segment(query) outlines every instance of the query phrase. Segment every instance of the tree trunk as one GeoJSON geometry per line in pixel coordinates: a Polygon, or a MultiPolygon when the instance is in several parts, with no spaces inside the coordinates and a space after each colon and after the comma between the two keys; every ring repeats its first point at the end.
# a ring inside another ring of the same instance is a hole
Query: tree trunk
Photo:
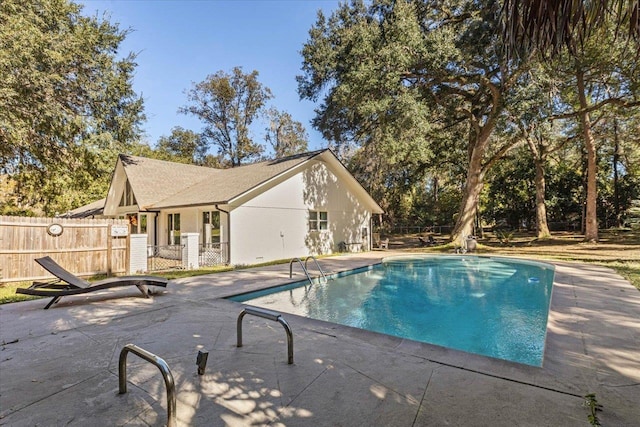
{"type": "Polygon", "coordinates": [[[592,133],[590,117],[587,111],[588,105],[585,93],[584,74],[580,64],[576,64],[576,71],[578,94],[580,105],[580,118],[583,130],[584,143],[587,154],[587,188],[586,205],[585,228],[585,241],[594,242],[598,242],[598,227],[596,207],[597,203],[596,158],[595,141],[592,133]]]}
{"type": "Polygon", "coordinates": [[[548,227],[546,209],[546,183],[544,175],[544,167],[546,156],[544,147],[541,143],[540,150],[532,138],[526,131],[526,140],[531,151],[535,167],[535,179],[536,201],[536,230],[538,239],[550,237],[550,232],[548,227]]]}
{"type": "Polygon", "coordinates": [[[618,169],[620,161],[620,156],[621,152],[620,147],[618,131],[618,122],[616,118],[614,118],[614,129],[613,127],[614,135],[614,148],[612,164],[613,172],[614,201],[614,211],[615,215],[616,227],[622,227],[622,219],[620,202],[619,187],[619,180],[618,169]]]}
{"type": "Polygon", "coordinates": [[[466,236],[473,235],[474,221],[477,210],[479,196],[483,186],[484,173],[483,168],[483,158],[485,153],[488,140],[493,126],[485,126],[473,145],[471,152],[468,171],[462,200],[460,205],[459,214],[451,236],[451,242],[465,248],[466,236]]]}
{"type": "Polygon", "coordinates": [[[541,239],[550,237],[550,232],[548,227],[547,218],[545,196],[546,198],[546,183],[544,175],[544,171],[543,160],[536,158],[534,159],[535,167],[535,178],[536,200],[536,225],[537,237],[541,239]]]}

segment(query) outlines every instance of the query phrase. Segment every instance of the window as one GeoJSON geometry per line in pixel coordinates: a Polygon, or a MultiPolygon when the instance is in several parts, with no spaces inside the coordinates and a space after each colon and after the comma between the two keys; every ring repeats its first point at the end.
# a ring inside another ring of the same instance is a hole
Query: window
{"type": "Polygon", "coordinates": [[[179,212],[174,214],[168,214],[168,245],[176,245],[180,244],[180,216],[179,212]]]}
{"type": "Polygon", "coordinates": [[[145,214],[140,214],[139,217],[140,218],[139,225],[140,233],[142,234],[146,234],[147,232],[147,215],[145,214]]]}
{"type": "Polygon", "coordinates": [[[220,243],[220,211],[212,211],[210,212],[203,212],[203,229],[202,227],[203,237],[202,242],[206,245],[213,243],[220,243]]]}
{"type": "Polygon", "coordinates": [[[137,204],[137,202],[130,184],[129,181],[127,181],[120,201],[119,206],[132,206],[137,204]]]}
{"type": "Polygon", "coordinates": [[[313,231],[324,230],[328,230],[328,213],[325,211],[309,211],[309,230],[313,231]]]}

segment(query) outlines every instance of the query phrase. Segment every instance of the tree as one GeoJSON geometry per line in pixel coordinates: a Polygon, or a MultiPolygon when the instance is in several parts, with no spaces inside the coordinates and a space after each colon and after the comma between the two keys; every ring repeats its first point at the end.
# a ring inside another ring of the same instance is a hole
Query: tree
{"type": "Polygon", "coordinates": [[[304,152],[308,150],[308,135],[302,123],[293,120],[290,114],[286,112],[281,112],[274,108],[270,108],[267,114],[269,125],[266,129],[265,139],[272,147],[275,153],[275,158],[280,158],[298,153],[304,152]]]}
{"type": "Polygon", "coordinates": [[[559,126],[550,119],[554,112],[553,106],[555,101],[554,94],[553,77],[549,75],[543,62],[535,61],[523,75],[519,82],[520,86],[517,99],[513,100],[507,108],[509,112],[509,122],[517,133],[516,137],[521,139],[528,148],[534,166],[535,206],[535,226],[537,237],[541,239],[551,237],[547,219],[546,192],[547,180],[545,170],[550,155],[561,148],[567,139],[562,137],[559,126]]]}
{"type": "Polygon", "coordinates": [[[614,108],[619,111],[630,110],[637,111],[640,103],[637,99],[640,89],[640,84],[637,61],[629,53],[627,44],[616,38],[614,23],[609,22],[607,26],[603,25],[599,30],[581,44],[573,47],[569,53],[557,56],[550,71],[559,78],[557,84],[561,96],[557,105],[562,110],[554,116],[558,119],[574,120],[577,125],[576,131],[580,133],[586,155],[585,241],[598,241],[598,217],[597,213],[598,193],[597,187],[598,143],[596,131],[608,109],[614,108]]]}
{"type": "Polygon", "coordinates": [[[379,0],[367,7],[360,1],[344,4],[327,20],[321,13],[310,33],[310,39],[303,47],[303,75],[298,78],[300,96],[312,100],[324,97],[313,123],[329,141],[339,144],[352,142],[361,147],[376,146],[374,150],[391,167],[406,169],[411,164],[412,179],[416,179],[437,161],[434,153],[465,152],[467,157],[467,170],[460,208],[452,239],[462,244],[468,234],[472,234],[484,177],[488,169],[513,145],[512,141],[492,138],[513,90],[517,90],[517,80],[522,68],[505,57],[498,34],[498,2],[481,3],[461,0],[396,2],[379,0]]]}
{"type": "Polygon", "coordinates": [[[156,150],[167,155],[167,160],[176,161],[186,163],[190,163],[202,165],[206,160],[208,147],[207,143],[201,135],[176,125],[171,131],[170,136],[161,136],[158,141],[156,150]]]}
{"type": "Polygon", "coordinates": [[[118,152],[126,151],[140,136],[140,123],[144,120],[142,99],[134,93],[131,83],[135,66],[135,56],[130,54],[122,59],[117,59],[118,48],[128,33],[104,19],[81,16],[81,6],[67,0],[35,1],[3,0],[0,4],[0,129],[0,172],[8,175],[13,181],[18,207],[52,214],[89,201],[98,193],[103,197],[118,152]]]}
{"type": "Polygon", "coordinates": [[[581,45],[595,30],[613,19],[616,27],[616,36],[620,35],[622,29],[627,28],[626,34],[628,39],[634,38],[640,43],[640,3],[636,0],[598,0],[594,1],[572,0],[505,0],[502,10],[503,34],[506,44],[513,52],[519,50],[524,46],[528,48],[536,48],[545,53],[557,54],[564,48],[568,48],[572,53],[576,46],[581,45]]]}
{"type": "Polygon", "coordinates": [[[271,90],[258,81],[258,72],[254,71],[248,74],[244,74],[241,67],[235,67],[230,75],[221,70],[209,76],[203,81],[194,85],[187,94],[190,104],[179,109],[181,113],[195,115],[205,124],[202,132],[203,138],[218,148],[219,152],[231,167],[240,166],[243,162],[258,158],[263,150],[262,146],[254,142],[251,137],[251,125],[263,110],[266,102],[272,98],[271,90]]]}

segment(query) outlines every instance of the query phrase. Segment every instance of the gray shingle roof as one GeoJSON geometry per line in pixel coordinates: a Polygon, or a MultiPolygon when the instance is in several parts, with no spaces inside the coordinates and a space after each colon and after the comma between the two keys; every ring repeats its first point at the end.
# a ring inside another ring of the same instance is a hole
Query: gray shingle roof
{"type": "Polygon", "coordinates": [[[141,209],[151,209],[219,203],[225,203],[234,198],[279,175],[325,151],[321,150],[274,160],[265,161],[229,169],[218,169],[125,155],[120,156],[127,178],[131,184],[136,199],[141,209]]]}
{"type": "Polygon", "coordinates": [[[102,215],[106,199],[104,198],[88,204],[69,211],[60,216],[67,218],[87,218],[95,216],[102,215]]]}

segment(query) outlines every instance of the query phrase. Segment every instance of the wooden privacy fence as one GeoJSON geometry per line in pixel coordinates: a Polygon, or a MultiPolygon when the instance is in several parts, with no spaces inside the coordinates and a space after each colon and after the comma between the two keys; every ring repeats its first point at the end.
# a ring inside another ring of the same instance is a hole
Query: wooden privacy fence
{"type": "Polygon", "coordinates": [[[0,216],[0,282],[41,280],[52,277],[33,260],[48,255],[65,268],[77,275],[82,276],[101,274],[115,274],[128,272],[128,253],[127,220],[99,219],[78,219],[0,216]],[[124,234],[123,238],[117,235],[124,234]]]}

